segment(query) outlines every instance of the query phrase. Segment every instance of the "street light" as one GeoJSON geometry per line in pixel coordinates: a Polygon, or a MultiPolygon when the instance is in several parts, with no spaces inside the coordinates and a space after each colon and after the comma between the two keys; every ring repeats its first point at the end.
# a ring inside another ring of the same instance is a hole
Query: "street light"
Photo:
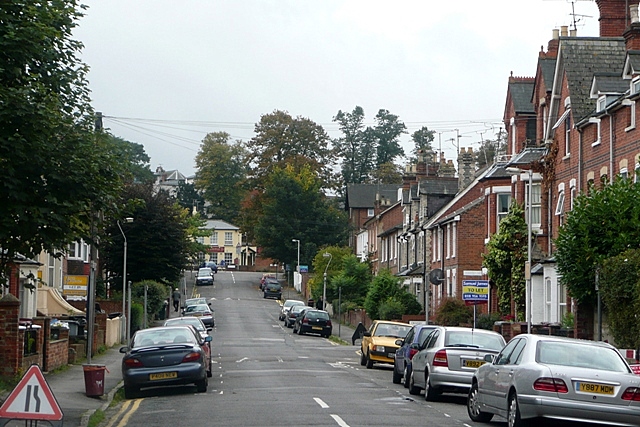
{"type": "Polygon", "coordinates": [[[292,239],[292,242],[297,242],[297,263],[296,270],[299,274],[300,270],[300,240],[298,239],[292,239]]]}
{"type": "Polygon", "coordinates": [[[329,260],[325,268],[324,274],[323,287],[323,295],[322,297],[323,305],[322,309],[325,310],[326,308],[326,290],[327,274],[327,270],[332,259],[332,254],[327,252],[323,253],[323,257],[329,257],[329,260]]]}
{"type": "MultiPolygon", "coordinates": [[[[122,296],[123,302],[122,307],[122,323],[121,327],[122,337],[121,342],[124,343],[126,337],[127,331],[126,324],[127,326],[127,317],[125,313],[126,307],[126,288],[127,266],[127,239],[125,234],[122,228],[119,220],[117,220],[117,225],[123,237],[124,241],[123,273],[122,290],[122,296]]],[[[133,218],[128,217],[124,219],[124,223],[129,223],[133,222],[133,218]]]]}
{"type": "MultiPolygon", "coordinates": [[[[525,294],[526,300],[525,306],[527,326],[527,333],[531,334],[531,313],[532,309],[531,304],[532,293],[531,284],[531,273],[532,251],[532,178],[533,172],[531,168],[528,171],[528,188],[526,205],[528,210],[527,213],[527,238],[528,242],[527,257],[527,263],[525,267],[526,290],[525,294]]],[[[506,167],[506,172],[511,175],[519,175],[525,172],[523,169],[515,167],[506,167]]]]}

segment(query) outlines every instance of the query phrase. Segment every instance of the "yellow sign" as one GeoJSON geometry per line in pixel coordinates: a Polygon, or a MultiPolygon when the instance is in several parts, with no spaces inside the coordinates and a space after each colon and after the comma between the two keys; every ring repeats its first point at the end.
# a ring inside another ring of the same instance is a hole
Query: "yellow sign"
{"type": "Polygon", "coordinates": [[[64,275],[64,280],[63,295],[68,296],[87,296],[87,291],[89,279],[89,276],[79,275],[64,275]]]}
{"type": "Polygon", "coordinates": [[[64,284],[67,285],[82,285],[87,286],[88,282],[89,276],[79,275],[67,275],[65,276],[64,277],[64,284]]]}

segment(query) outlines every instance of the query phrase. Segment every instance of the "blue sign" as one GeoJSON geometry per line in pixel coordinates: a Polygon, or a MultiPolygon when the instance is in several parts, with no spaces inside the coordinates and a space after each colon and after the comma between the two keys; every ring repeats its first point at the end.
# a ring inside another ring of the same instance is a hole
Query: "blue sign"
{"type": "Polygon", "coordinates": [[[467,302],[480,303],[487,303],[489,299],[489,280],[463,280],[462,285],[463,283],[463,301],[467,302]]]}
{"type": "Polygon", "coordinates": [[[308,266],[306,265],[300,265],[299,268],[299,272],[302,273],[308,273],[308,266]]]}

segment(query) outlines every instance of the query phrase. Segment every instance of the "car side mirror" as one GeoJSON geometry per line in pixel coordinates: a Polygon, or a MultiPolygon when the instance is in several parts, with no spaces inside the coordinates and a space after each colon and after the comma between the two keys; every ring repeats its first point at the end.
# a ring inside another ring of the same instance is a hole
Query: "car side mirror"
{"type": "Polygon", "coordinates": [[[204,340],[206,342],[210,342],[212,341],[212,337],[210,336],[206,336],[204,340]]]}
{"type": "Polygon", "coordinates": [[[395,341],[395,345],[399,346],[400,347],[404,345],[404,340],[402,339],[398,339],[395,341]]]}
{"type": "Polygon", "coordinates": [[[421,347],[420,344],[416,343],[412,343],[410,346],[411,349],[414,349],[419,351],[420,349],[421,351],[421,347]]]}
{"type": "Polygon", "coordinates": [[[371,333],[369,331],[365,331],[363,334],[363,336],[367,337],[371,337],[371,333]]]}
{"type": "Polygon", "coordinates": [[[122,347],[119,349],[119,353],[127,353],[129,349],[129,348],[125,346],[126,347],[122,347]]]}
{"type": "Polygon", "coordinates": [[[484,359],[485,362],[489,363],[493,363],[494,359],[495,356],[491,354],[485,354],[484,359]]]}

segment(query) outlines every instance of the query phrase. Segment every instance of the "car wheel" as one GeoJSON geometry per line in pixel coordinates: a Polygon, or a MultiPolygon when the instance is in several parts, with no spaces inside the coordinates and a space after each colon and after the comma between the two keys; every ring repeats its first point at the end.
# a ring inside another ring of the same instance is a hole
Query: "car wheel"
{"type": "Polygon", "coordinates": [[[517,398],[517,395],[514,390],[509,396],[508,404],[507,419],[508,423],[508,427],[524,427],[529,425],[528,421],[523,420],[522,421],[517,398]]]}
{"type": "Polygon", "coordinates": [[[206,392],[207,390],[208,385],[208,381],[206,377],[205,378],[196,382],[195,384],[197,388],[197,392],[202,393],[206,392]]]}
{"type": "Polygon", "coordinates": [[[403,377],[404,379],[403,384],[405,388],[408,388],[409,386],[409,378],[411,374],[411,371],[408,366],[405,366],[404,371],[403,377]]]}
{"type": "Polygon", "coordinates": [[[436,388],[432,387],[430,383],[430,379],[427,372],[425,372],[425,400],[428,401],[432,401],[436,400],[440,393],[436,388]]]}
{"type": "Polygon", "coordinates": [[[210,378],[212,377],[212,364],[210,359],[206,373],[207,377],[210,378]]]}
{"type": "Polygon", "coordinates": [[[263,294],[263,298],[266,299],[267,297],[267,295],[265,294],[263,294]]]}
{"type": "Polygon", "coordinates": [[[370,357],[369,351],[367,354],[366,361],[366,368],[368,369],[372,369],[374,364],[373,360],[370,357]]]}
{"type": "Polygon", "coordinates": [[[300,327],[298,330],[298,335],[304,335],[304,333],[302,329],[300,327]]]}
{"type": "Polygon", "coordinates": [[[124,390],[125,398],[128,399],[134,399],[136,396],[139,390],[137,387],[130,387],[124,386],[124,390]]]}
{"type": "Polygon", "coordinates": [[[392,382],[395,384],[400,384],[402,379],[402,375],[397,373],[397,367],[395,363],[394,362],[394,366],[392,378],[392,382]]]}
{"type": "Polygon", "coordinates": [[[367,365],[366,364],[366,360],[364,351],[361,347],[360,364],[363,366],[367,365]]]}
{"type": "Polygon", "coordinates": [[[417,387],[415,384],[414,376],[412,370],[409,380],[409,384],[408,388],[411,395],[419,395],[421,391],[421,388],[417,387]]]}
{"type": "Polygon", "coordinates": [[[467,406],[467,411],[469,416],[472,421],[479,422],[489,422],[493,418],[493,414],[481,411],[479,397],[478,385],[475,381],[472,385],[468,395],[467,406]]]}

